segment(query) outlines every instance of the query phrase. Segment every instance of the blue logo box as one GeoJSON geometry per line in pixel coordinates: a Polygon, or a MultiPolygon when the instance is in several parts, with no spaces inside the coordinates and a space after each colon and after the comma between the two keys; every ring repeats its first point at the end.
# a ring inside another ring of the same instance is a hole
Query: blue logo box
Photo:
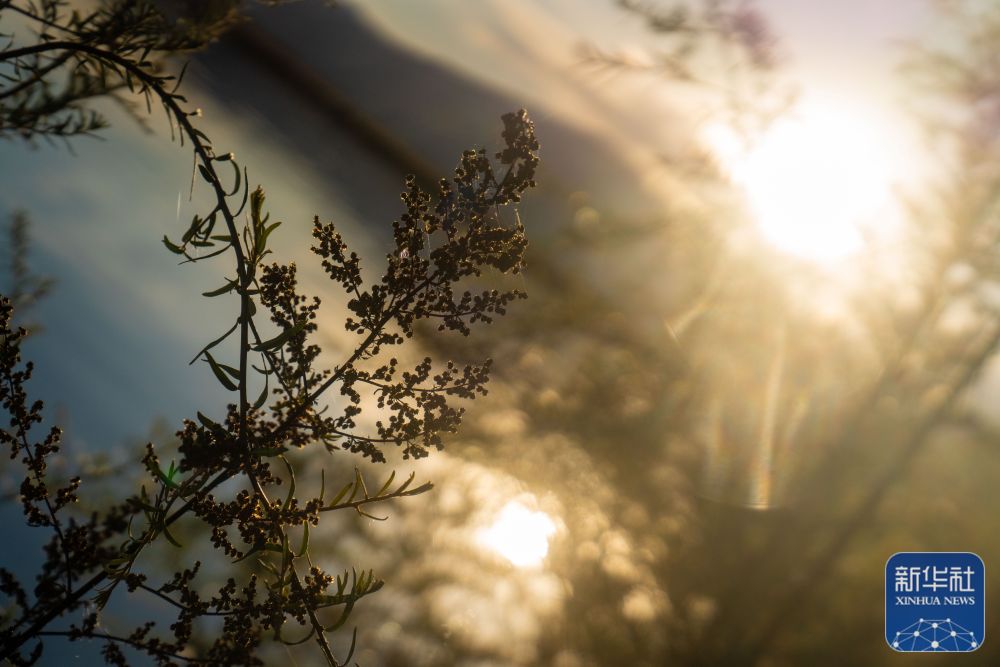
{"type": "Polygon", "coordinates": [[[906,552],[893,555],[886,564],[885,579],[885,637],[890,647],[899,652],[965,652],[977,650],[984,642],[985,622],[985,568],[982,559],[974,553],[928,552],[906,552]]]}

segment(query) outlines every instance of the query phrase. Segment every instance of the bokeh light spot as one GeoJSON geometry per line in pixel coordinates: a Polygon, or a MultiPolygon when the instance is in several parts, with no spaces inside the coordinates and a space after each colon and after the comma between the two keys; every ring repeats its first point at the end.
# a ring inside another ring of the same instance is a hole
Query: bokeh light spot
{"type": "Polygon", "coordinates": [[[518,501],[509,501],[500,511],[492,523],[478,532],[475,538],[478,544],[504,558],[517,567],[538,567],[548,554],[550,537],[556,532],[556,525],[548,514],[530,509],[518,501]]]}

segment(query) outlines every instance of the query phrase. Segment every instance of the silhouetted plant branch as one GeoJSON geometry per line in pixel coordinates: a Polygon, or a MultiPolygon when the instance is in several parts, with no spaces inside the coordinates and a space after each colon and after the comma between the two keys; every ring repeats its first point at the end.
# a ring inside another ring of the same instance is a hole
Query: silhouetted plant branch
{"type": "Polygon", "coordinates": [[[113,664],[125,664],[119,643],[141,650],[163,665],[179,659],[206,664],[260,664],[256,651],[266,630],[283,642],[282,629],[290,621],[306,628],[321,650],[328,665],[339,665],[325,635],[343,625],[357,602],[383,587],[372,571],[330,576],[309,559],[309,533],[325,512],[351,508],[371,518],[365,507],[429,491],[429,482],[410,489],[413,476],[391,491],[394,474],[372,495],[359,472],[332,500],[326,500],[325,469],[318,497],[297,497],[295,453],[316,442],[385,462],[381,444],[402,446],[404,458],[424,456],[460,425],[463,411],[450,401],[485,395],[490,362],[460,368],[451,363],[436,372],[429,357],[407,372],[386,352],[412,337],[416,322],[434,318],[442,329],[469,335],[473,324],[501,315],[522,292],[490,290],[473,295],[465,286],[488,270],[510,275],[522,269],[526,241],[520,220],[506,225],[499,215],[533,185],[538,145],[525,112],[504,115],[504,148],[494,156],[505,171],[499,180],[485,150],[465,152],[451,183],[442,178],[436,197],[422,191],[411,177],[402,196],[407,211],[394,225],[394,246],[380,281],[365,281],[359,263],[332,224],[313,223],[314,248],[328,274],[349,296],[346,329],[362,339],[334,370],[314,368],[320,349],[310,341],[321,301],[298,294],[295,264],[267,263],[269,238],[281,223],[270,221],[261,187],[251,191],[247,174],[230,154],[218,155],[177,92],[178,79],[160,73],[157,57],[201,46],[233,18],[229,14],[202,31],[179,30],[147,2],[109,2],[90,15],[65,14],[62,1],[17,6],[18,13],[66,36],[55,40],[43,30],[36,43],[0,51],[12,87],[0,90],[0,132],[30,139],[87,135],[104,125],[85,102],[126,89],[163,108],[181,143],[190,141],[199,173],[214,194],[215,204],[207,215],[196,215],[177,243],[164,236],[163,244],[188,264],[232,253],[235,277],[203,295],[211,299],[234,293],[240,300],[239,317],[230,329],[198,352],[220,385],[237,396],[219,421],[199,412],[178,431],[180,462],[164,468],[152,443],[142,460],[152,486],[82,523],[60,512],[77,500],[78,478],[52,493],[45,482],[45,459],[58,453],[58,428],[33,445],[31,427],[42,422],[40,401],[29,404],[25,388],[32,364],[21,364],[20,344],[25,332],[12,325],[13,304],[5,297],[0,308],[4,407],[11,413],[13,431],[2,436],[29,470],[20,494],[30,524],[54,529],[33,602],[13,575],[0,569],[0,589],[21,611],[0,629],[0,659],[30,665],[42,655],[40,640],[26,657],[21,647],[45,635],[104,640],[104,657],[113,664]],[[170,527],[189,514],[209,525],[213,546],[251,572],[241,589],[232,577],[207,601],[192,586],[201,563],[176,573],[168,583],[152,587],[139,561],[146,548],[162,539],[180,547],[170,527]],[[122,637],[98,630],[98,614],[123,583],[130,593],[142,589],[178,610],[172,641],[151,636],[151,622],[122,637]],[[222,616],[223,628],[203,658],[184,657],[198,617],[222,616]],[[375,435],[357,431],[365,387],[389,418],[375,423],[375,435]],[[82,606],[84,598],[96,590],[97,611],[86,611],[82,624],[66,630],[47,630],[49,623],[82,606]],[[217,499],[212,492],[239,475],[250,485],[230,500],[217,499]],[[319,408],[318,401],[335,385],[346,402],[338,415],[319,408]],[[218,349],[238,331],[236,367],[218,360],[218,349]],[[48,76],[69,66],[69,82],[54,94],[48,76]],[[269,314],[275,333],[263,335],[255,318],[262,307],[269,314]],[[233,168],[232,185],[225,185],[217,170],[222,162],[233,168]],[[319,615],[336,606],[341,610],[331,623],[319,615]],[[283,500],[271,499],[271,488],[286,486],[283,500]],[[247,224],[235,222],[249,205],[247,224]],[[301,558],[309,564],[308,574],[299,574],[301,558]],[[251,403],[250,383],[261,389],[251,403]],[[220,217],[226,232],[214,233],[220,217]]]}

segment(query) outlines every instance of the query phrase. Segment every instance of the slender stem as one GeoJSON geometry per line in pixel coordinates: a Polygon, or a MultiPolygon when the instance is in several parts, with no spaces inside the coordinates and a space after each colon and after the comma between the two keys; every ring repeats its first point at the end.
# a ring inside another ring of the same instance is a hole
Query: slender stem
{"type": "MultiPolygon", "coordinates": [[[[307,605],[307,611],[317,644],[319,645],[329,667],[341,667],[340,663],[336,660],[325,634],[325,630],[311,606],[307,605]]],[[[257,495],[270,513],[271,503],[265,491],[257,478],[252,472],[248,470],[248,475],[257,495]]],[[[304,590],[295,567],[294,560],[290,560],[289,565],[292,574],[291,582],[297,593],[301,594],[304,590]]],[[[282,545],[286,544],[286,535],[280,521],[276,517],[273,521],[274,534],[279,538],[282,545]]]]}
{"type": "MultiPolygon", "coordinates": [[[[134,62],[115,53],[84,43],[56,40],[0,52],[0,63],[46,52],[59,51],[85,53],[97,59],[120,67],[135,77],[157,96],[176,120],[180,129],[191,141],[198,160],[204,167],[226,224],[236,259],[241,298],[240,317],[240,408],[239,439],[245,450],[248,441],[247,360],[250,323],[250,297],[246,292],[254,279],[247,264],[234,216],[228,205],[226,192],[214,168],[214,156],[190,121],[189,115],[155,75],[151,74],[134,62]]],[[[434,272],[397,302],[392,301],[383,316],[372,328],[370,333],[347,360],[319,387],[311,393],[269,435],[268,441],[275,441],[287,432],[310,406],[314,405],[320,396],[342,378],[377,339],[386,325],[420,292],[432,284],[438,278],[438,272],[434,272]]],[[[41,615],[27,630],[10,638],[0,650],[0,659],[6,659],[33,636],[65,634],[55,631],[43,631],[47,624],[67,611],[108,577],[102,570],[75,591],[69,592],[64,600],[41,615]]],[[[339,667],[313,609],[309,609],[310,620],[317,633],[317,640],[329,665],[339,667]]],[[[222,471],[197,494],[201,496],[238,473],[238,468],[234,467],[222,471]]],[[[169,526],[191,509],[193,499],[164,519],[164,526],[169,526]]],[[[249,470],[248,475],[257,492],[266,502],[266,493],[249,470]]],[[[293,567],[293,584],[301,591],[301,584],[293,567]]],[[[126,641],[130,640],[104,635],[110,641],[126,641]]]]}
{"type": "MultiPolygon", "coordinates": [[[[142,651],[148,652],[158,656],[179,660],[194,664],[215,664],[216,661],[209,659],[192,658],[168,651],[160,649],[153,649],[149,646],[138,641],[125,637],[101,633],[86,636],[92,638],[101,639],[107,641],[126,644],[142,651]]],[[[39,636],[53,636],[66,637],[73,642],[84,637],[73,631],[65,630],[67,631],[41,631],[36,634],[39,636]]]]}
{"type": "MultiPolygon", "coordinates": [[[[70,556],[62,526],[50,501],[47,489],[43,501],[55,531],[65,563],[66,586],[65,593],[68,595],[72,589],[72,569],[70,563],[70,556]]],[[[19,422],[17,428],[21,442],[21,446],[28,461],[37,484],[44,485],[36,467],[36,461],[27,438],[25,424],[19,422]]],[[[16,394],[13,379],[9,375],[5,378],[12,396],[16,394]]]]}
{"type": "Polygon", "coordinates": [[[12,1],[0,8],[1,9],[9,9],[24,16],[25,17],[54,29],[79,37],[84,37],[83,33],[79,32],[38,15],[31,11],[17,6],[12,1]]]}
{"type": "Polygon", "coordinates": [[[0,92],[0,99],[4,99],[13,95],[43,80],[45,76],[62,65],[72,57],[72,52],[66,52],[61,56],[52,60],[48,65],[38,70],[30,77],[22,81],[13,87],[0,92]]]}
{"type": "MultiPolygon", "coordinates": [[[[273,441],[280,437],[318,396],[342,377],[356,360],[365,352],[374,340],[378,331],[414,296],[422,289],[426,288],[437,277],[435,273],[406,295],[398,306],[390,308],[382,319],[379,327],[374,330],[353,353],[350,358],[339,367],[323,386],[315,391],[306,402],[302,404],[280,425],[270,435],[268,440],[273,441]]],[[[106,579],[108,575],[103,571],[98,573],[66,598],[63,604],[50,609],[31,625],[28,629],[5,642],[0,652],[0,660],[7,658],[19,647],[44,628],[49,623],[63,614],[106,579]]],[[[238,473],[238,469],[232,468],[221,471],[198,495],[204,495],[238,473]]],[[[189,511],[193,503],[193,498],[163,521],[165,526],[170,526],[189,511]]]]}
{"type": "MultiPolygon", "coordinates": [[[[102,570],[62,600],[61,604],[51,607],[23,632],[13,636],[0,647],[0,661],[6,659],[22,645],[33,637],[38,635],[48,624],[72,608],[85,596],[106,580],[108,576],[106,572],[102,570]]],[[[205,487],[198,494],[205,495],[237,473],[231,470],[225,470],[218,475],[205,487]]],[[[165,526],[170,526],[191,509],[193,498],[163,521],[165,526]]]]}
{"type": "Polygon", "coordinates": [[[398,304],[391,304],[379,322],[372,328],[371,332],[348,359],[319,387],[315,390],[287,416],[285,420],[270,433],[268,440],[272,443],[279,438],[293,426],[306,410],[316,402],[321,395],[337,382],[368,349],[388,323],[405,308],[409,301],[421,291],[434,283],[439,274],[435,271],[412,290],[402,297],[398,304]]]}
{"type": "Polygon", "coordinates": [[[163,87],[159,79],[128,59],[109,51],[86,44],[67,41],[52,41],[10,50],[0,53],[0,62],[51,51],[82,52],[121,67],[133,75],[157,95],[176,120],[180,128],[192,143],[196,156],[205,168],[211,186],[217,199],[218,207],[224,218],[230,238],[230,244],[235,252],[241,300],[240,313],[240,409],[239,436],[241,445],[247,446],[247,352],[250,297],[246,292],[252,280],[245,257],[234,216],[228,205],[227,195],[214,168],[213,156],[191,123],[189,115],[179,104],[174,96],[163,87]]]}
{"type": "MultiPolygon", "coordinates": [[[[192,609],[172,598],[168,595],[159,590],[144,584],[139,584],[138,588],[144,590],[177,608],[184,611],[189,611],[192,609]]],[[[198,611],[199,615],[204,616],[226,616],[238,613],[234,611],[198,611]]]]}
{"type": "Polygon", "coordinates": [[[335,511],[345,509],[354,509],[358,510],[365,505],[403,497],[419,495],[429,490],[431,486],[430,483],[426,483],[416,488],[399,492],[394,492],[382,495],[324,507],[318,511],[322,512],[335,511]]]}

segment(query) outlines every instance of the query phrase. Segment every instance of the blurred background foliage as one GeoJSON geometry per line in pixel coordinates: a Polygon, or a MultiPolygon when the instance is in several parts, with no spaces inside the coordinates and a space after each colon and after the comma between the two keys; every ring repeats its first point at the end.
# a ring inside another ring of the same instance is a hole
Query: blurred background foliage
{"type": "MultiPolygon", "coordinates": [[[[455,149],[490,135],[499,112],[522,105],[531,109],[542,144],[539,195],[520,207],[533,241],[523,287],[531,297],[479,339],[425,337],[437,356],[463,361],[492,355],[497,373],[489,394],[445,451],[415,465],[391,459],[390,465],[436,483],[434,493],[393,505],[385,522],[347,515],[312,546],[334,568],[363,563],[388,584],[356,611],[362,665],[880,665],[904,660],[883,644],[883,563],[895,551],[972,550],[985,559],[991,591],[1000,544],[988,523],[997,506],[998,287],[1000,70],[1000,10],[991,2],[938,2],[926,8],[932,29],[893,49],[908,111],[922,132],[920,179],[894,178],[892,225],[881,220],[853,253],[829,263],[789,251],[760,231],[752,195],[705,128],[724,126],[739,148],[753,147],[800,108],[798,92],[814,83],[797,79],[767,3],[715,0],[681,3],[622,0],[597,10],[554,1],[539,9],[520,4],[297,3],[258,9],[193,60],[188,98],[202,100],[217,145],[231,145],[270,188],[278,211],[334,210],[360,245],[381,253],[400,173],[413,172],[426,181],[447,170],[455,149]]],[[[226,318],[174,295],[196,278],[175,275],[167,261],[138,268],[158,251],[156,238],[186,211],[183,160],[110,112],[116,148],[75,144],[79,159],[6,147],[0,166],[13,187],[0,202],[31,211],[39,239],[37,271],[60,280],[32,314],[48,329],[30,342],[71,427],[71,462],[109,471],[109,488],[125,486],[129,442],[155,418],[175,419],[197,395],[171,400],[141,386],[184,386],[174,365],[202,334],[159,321],[210,322],[226,318]],[[142,374],[111,359],[111,348],[145,349],[158,345],[160,361],[142,374]],[[113,305],[88,311],[73,281],[101,285],[113,305]],[[117,185],[82,173],[94,168],[119,174],[132,159],[138,174],[117,185]],[[92,406],[80,397],[89,385],[102,399],[92,406]]],[[[819,154],[831,201],[810,201],[815,212],[855,195],[838,180],[872,158],[862,150],[849,164],[819,154]]],[[[231,19],[232,3],[164,3],[182,16],[204,11],[208,23],[231,19]]],[[[302,214],[282,251],[302,252],[311,217],[302,214]]],[[[346,481],[356,465],[375,477],[389,470],[337,453],[346,481]]],[[[198,554],[166,547],[157,555],[167,567],[190,562],[198,554]]],[[[280,650],[272,663],[310,664],[310,653],[280,650]]],[[[168,420],[140,439],[169,442],[168,420]]],[[[990,663],[998,645],[986,640],[977,660],[990,663]]],[[[775,186],[789,199],[798,196],[791,182],[775,186]]],[[[988,636],[1000,630],[988,612],[988,636]]],[[[345,334],[329,330],[330,348],[345,334]]],[[[24,273],[17,251],[9,265],[24,273]]]]}

